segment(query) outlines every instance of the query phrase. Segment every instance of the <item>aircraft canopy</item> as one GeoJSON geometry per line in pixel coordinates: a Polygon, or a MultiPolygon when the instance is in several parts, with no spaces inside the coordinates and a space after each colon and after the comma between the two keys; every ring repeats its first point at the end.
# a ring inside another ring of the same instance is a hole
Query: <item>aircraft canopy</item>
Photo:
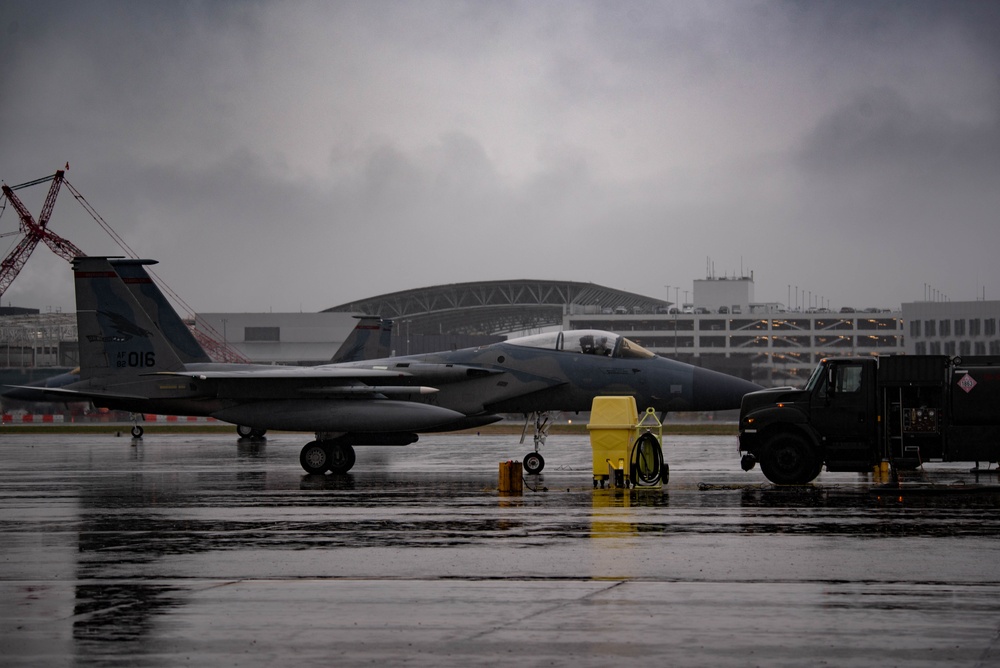
{"type": "Polygon", "coordinates": [[[506,343],[514,345],[618,358],[651,358],[655,355],[629,339],[611,332],[599,330],[573,330],[569,331],[552,332],[511,339],[506,343]]]}

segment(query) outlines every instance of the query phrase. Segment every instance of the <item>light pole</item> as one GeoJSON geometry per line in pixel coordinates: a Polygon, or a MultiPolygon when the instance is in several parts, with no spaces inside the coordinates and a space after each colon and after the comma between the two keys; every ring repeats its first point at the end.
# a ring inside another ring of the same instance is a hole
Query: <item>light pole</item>
{"type": "Polygon", "coordinates": [[[676,303],[679,299],[679,287],[675,287],[675,297],[674,320],[674,347],[675,359],[677,356],[678,351],[677,332],[678,318],[677,318],[679,310],[676,303]]]}

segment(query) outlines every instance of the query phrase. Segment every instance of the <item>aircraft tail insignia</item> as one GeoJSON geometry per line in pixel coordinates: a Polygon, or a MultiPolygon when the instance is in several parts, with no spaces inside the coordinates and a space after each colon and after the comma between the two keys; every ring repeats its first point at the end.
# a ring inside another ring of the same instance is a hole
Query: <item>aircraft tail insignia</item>
{"type": "Polygon", "coordinates": [[[107,335],[87,334],[87,338],[90,342],[107,343],[123,343],[128,341],[135,336],[149,337],[151,332],[134,324],[120,314],[104,311],[98,311],[97,313],[111,321],[112,327],[117,333],[109,336],[107,335]]]}

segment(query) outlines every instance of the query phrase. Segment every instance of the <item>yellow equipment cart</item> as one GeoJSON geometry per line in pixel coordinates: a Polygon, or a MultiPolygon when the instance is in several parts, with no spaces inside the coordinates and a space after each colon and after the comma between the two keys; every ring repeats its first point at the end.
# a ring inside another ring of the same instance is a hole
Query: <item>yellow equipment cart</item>
{"type": "Polygon", "coordinates": [[[634,397],[628,396],[594,397],[591,412],[591,420],[588,426],[593,454],[593,483],[595,488],[608,486],[620,488],[659,488],[667,481],[668,468],[663,460],[662,447],[662,425],[653,408],[648,408],[640,420],[634,397]]]}

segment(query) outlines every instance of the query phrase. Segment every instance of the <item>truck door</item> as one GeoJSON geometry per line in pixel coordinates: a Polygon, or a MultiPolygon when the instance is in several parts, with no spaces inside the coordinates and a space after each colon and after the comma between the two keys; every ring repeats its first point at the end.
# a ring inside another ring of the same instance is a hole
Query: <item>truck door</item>
{"type": "Polygon", "coordinates": [[[824,382],[819,382],[811,397],[810,412],[810,422],[821,438],[828,470],[866,471],[873,463],[877,421],[877,411],[875,405],[875,365],[873,360],[829,360],[824,382]]]}

